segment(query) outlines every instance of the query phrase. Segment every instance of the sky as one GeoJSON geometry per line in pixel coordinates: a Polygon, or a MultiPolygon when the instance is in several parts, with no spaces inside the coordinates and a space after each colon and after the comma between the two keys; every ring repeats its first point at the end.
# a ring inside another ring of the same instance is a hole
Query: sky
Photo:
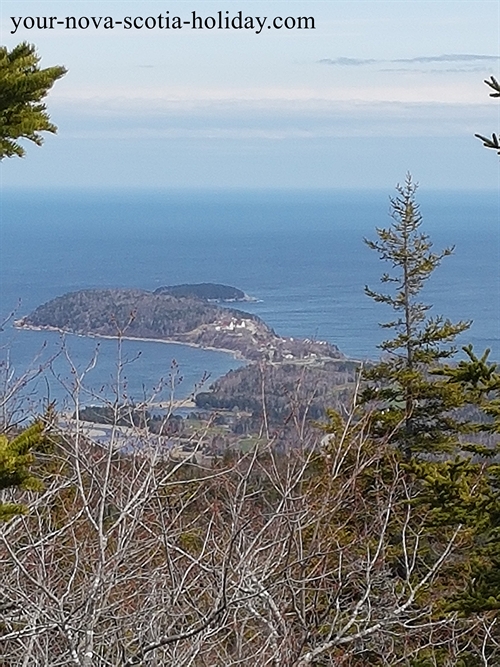
{"type": "Polygon", "coordinates": [[[489,97],[484,78],[500,77],[500,5],[499,1],[441,0],[258,1],[254,0],[162,2],[0,1],[1,45],[11,48],[23,40],[35,44],[43,66],[64,65],[69,71],[50,91],[46,105],[59,133],[47,136],[42,149],[26,142],[27,157],[3,160],[0,167],[1,188],[321,188],[383,188],[390,191],[408,170],[425,189],[499,189],[500,160],[473,136],[500,131],[500,102],[489,97]],[[314,18],[314,28],[297,28],[299,17],[314,18]],[[53,29],[43,29],[43,18],[53,16],[53,29]],[[74,17],[81,27],[66,27],[66,17],[74,17]],[[173,29],[174,17],[183,22],[181,29],[173,29]]]}

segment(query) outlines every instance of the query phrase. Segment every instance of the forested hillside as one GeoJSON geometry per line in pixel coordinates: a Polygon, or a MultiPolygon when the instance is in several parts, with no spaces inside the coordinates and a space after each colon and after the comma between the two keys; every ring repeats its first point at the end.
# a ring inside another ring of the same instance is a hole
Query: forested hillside
{"type": "Polygon", "coordinates": [[[193,296],[175,296],[163,292],[153,293],[145,290],[133,289],[102,289],[98,290],[83,290],[58,297],[39,307],[22,320],[23,324],[34,326],[49,326],[81,334],[95,334],[115,336],[119,334],[144,338],[169,338],[192,331],[205,324],[212,324],[225,318],[236,317],[244,317],[257,323],[267,333],[272,333],[257,316],[232,309],[222,308],[193,296]]]}
{"type": "Polygon", "coordinates": [[[20,328],[46,328],[86,335],[139,338],[187,343],[201,347],[221,349],[230,351],[245,359],[275,361],[343,357],[337,347],[325,342],[280,337],[257,316],[232,308],[223,307],[193,296],[176,296],[162,292],[156,293],[134,289],[105,289],[101,290],[83,290],[58,297],[41,306],[15,323],[20,328]]]}
{"type": "Polygon", "coordinates": [[[254,364],[231,371],[215,381],[209,391],[196,393],[196,405],[201,409],[247,411],[261,420],[265,411],[270,424],[276,427],[283,424],[290,415],[295,415],[301,419],[316,420],[323,418],[328,408],[340,409],[340,405],[349,403],[360,369],[360,362],[331,359],[308,364],[285,363],[260,365],[254,364]]]}

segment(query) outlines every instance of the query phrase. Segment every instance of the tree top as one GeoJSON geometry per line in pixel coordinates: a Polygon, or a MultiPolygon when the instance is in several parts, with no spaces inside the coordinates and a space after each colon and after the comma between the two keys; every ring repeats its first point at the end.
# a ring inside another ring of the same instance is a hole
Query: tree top
{"type": "Polygon", "coordinates": [[[66,69],[60,65],[41,69],[39,65],[40,59],[34,45],[23,42],[10,51],[5,47],[0,47],[0,159],[16,156],[22,157],[26,154],[24,148],[18,143],[17,139],[27,139],[38,145],[44,143],[40,132],[56,132],[57,128],[50,120],[43,100],[54,83],[66,73],[66,69]]]}

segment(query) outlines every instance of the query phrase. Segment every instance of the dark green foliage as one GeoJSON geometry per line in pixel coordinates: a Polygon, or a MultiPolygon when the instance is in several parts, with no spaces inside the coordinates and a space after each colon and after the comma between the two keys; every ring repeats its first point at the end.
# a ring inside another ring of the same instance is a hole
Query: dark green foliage
{"type": "Polygon", "coordinates": [[[258,365],[254,364],[231,371],[214,382],[209,391],[196,394],[196,406],[203,409],[240,410],[251,413],[259,421],[264,410],[270,423],[277,427],[283,426],[292,415],[301,419],[322,419],[327,409],[332,407],[340,409],[340,404],[345,403],[348,396],[353,392],[360,363],[353,361],[322,360],[314,364],[287,363],[258,365]]]}
{"type": "Polygon", "coordinates": [[[26,324],[37,326],[48,326],[76,333],[108,335],[115,336],[119,334],[144,338],[167,338],[190,332],[204,325],[232,317],[243,317],[256,323],[266,332],[272,332],[258,317],[235,309],[223,308],[194,297],[178,297],[165,293],[155,293],[137,289],[94,289],[69,293],[54,299],[40,306],[22,321],[26,324]]]}
{"type": "Polygon", "coordinates": [[[280,337],[264,322],[257,316],[237,309],[224,307],[192,296],[179,297],[166,293],[155,293],[137,289],[94,289],[69,293],[43,304],[29,315],[16,322],[19,327],[47,327],[79,334],[120,337],[124,336],[175,341],[204,347],[230,350],[249,360],[271,360],[276,362],[291,358],[298,359],[323,357],[337,359],[343,357],[337,347],[326,342],[285,338],[280,337]]]}
{"type": "MultiPolygon", "coordinates": [[[[98,406],[92,405],[79,410],[78,417],[82,421],[126,427],[137,427],[144,428],[152,418],[150,412],[143,409],[139,409],[132,405],[106,406],[98,406]]],[[[74,420],[77,414],[73,414],[74,420]]]]}
{"type": "Polygon", "coordinates": [[[395,334],[379,346],[386,355],[383,360],[365,373],[369,382],[362,395],[362,400],[372,405],[374,411],[373,430],[375,435],[390,438],[409,459],[413,453],[447,451],[453,448],[458,425],[451,411],[462,404],[461,392],[457,386],[438,382],[428,374],[441,360],[453,357],[455,349],[451,344],[457,335],[469,328],[470,322],[454,323],[439,316],[431,317],[428,313],[431,306],[420,301],[420,294],[425,284],[444,257],[449,256],[454,248],[447,248],[439,253],[433,252],[429,236],[421,232],[422,217],[415,199],[416,185],[408,174],[404,186],[397,186],[397,196],[391,199],[391,216],[394,221],[389,228],[377,229],[378,241],[365,240],[367,245],[378,253],[381,259],[389,263],[394,272],[382,274],[381,282],[394,288],[389,292],[378,292],[366,287],[365,292],[377,302],[387,305],[395,312],[395,319],[381,325],[395,334]]]}
{"type": "MultiPolygon", "coordinates": [[[[45,443],[45,425],[40,419],[10,441],[5,434],[0,435],[0,491],[13,487],[29,490],[39,490],[43,488],[41,480],[31,472],[31,467],[35,460],[34,452],[44,447],[45,443]]],[[[0,521],[6,521],[17,515],[25,512],[26,508],[20,504],[5,502],[0,502],[0,521]]]]}
{"type": "MultiPolygon", "coordinates": [[[[500,433],[500,374],[497,369],[497,364],[488,361],[490,350],[486,350],[480,358],[474,354],[472,346],[468,345],[462,348],[468,358],[461,361],[455,366],[445,366],[441,369],[436,370],[434,374],[446,377],[448,384],[460,387],[465,394],[467,402],[480,408],[487,418],[481,422],[474,425],[474,430],[491,433],[500,433]]],[[[489,452],[475,452],[486,454],[489,452]]]]}
{"type": "MultiPolygon", "coordinates": [[[[490,138],[489,138],[479,134],[475,134],[476,137],[480,139],[485,147],[495,150],[500,154],[500,145],[498,136],[494,132],[490,138]]],[[[500,97],[500,83],[494,78],[496,77],[491,76],[490,80],[483,81],[494,91],[490,93],[490,97],[500,97]]]]}
{"type": "Polygon", "coordinates": [[[55,133],[57,128],[51,123],[43,100],[56,80],[62,77],[66,72],[64,67],[57,66],[41,69],[38,65],[40,60],[33,45],[23,42],[10,51],[5,47],[0,47],[0,159],[15,156],[24,157],[25,151],[17,141],[20,138],[28,139],[39,146],[43,141],[40,131],[55,133]]]}
{"type": "Polygon", "coordinates": [[[243,291],[237,288],[221,284],[207,283],[199,284],[185,284],[170,286],[164,286],[156,289],[154,294],[170,294],[174,296],[181,297],[186,296],[199,298],[211,301],[240,301],[247,300],[243,291]]]}
{"type": "Polygon", "coordinates": [[[468,615],[475,613],[491,612],[500,610],[500,465],[492,464],[485,467],[483,473],[477,481],[479,489],[475,489],[474,497],[475,503],[456,503],[461,507],[464,514],[463,520],[473,529],[474,540],[468,555],[467,566],[470,572],[469,582],[463,593],[456,596],[452,608],[468,615]]]}
{"type": "MultiPolygon", "coordinates": [[[[182,417],[175,415],[167,415],[166,417],[159,415],[152,415],[151,412],[143,408],[139,408],[133,405],[122,404],[115,406],[99,406],[93,405],[80,409],[78,413],[78,418],[83,421],[107,425],[122,426],[120,427],[146,429],[148,432],[163,435],[177,434],[181,432],[183,427],[183,421],[182,417]]],[[[76,420],[76,413],[74,413],[72,418],[76,420]]]]}
{"type": "Polygon", "coordinates": [[[464,460],[453,463],[456,470],[460,469],[460,480],[449,478],[447,486],[447,496],[443,494],[445,484],[431,484],[437,514],[442,521],[469,526],[474,533],[467,566],[470,572],[469,582],[463,594],[457,596],[452,608],[468,614],[500,611],[500,466],[498,462],[500,425],[500,376],[496,364],[488,361],[489,349],[481,357],[475,356],[471,345],[463,348],[468,357],[456,365],[442,367],[436,373],[447,379],[447,383],[452,386],[459,386],[468,404],[477,406],[485,418],[471,424],[471,431],[488,434],[492,441],[489,445],[465,445],[463,449],[475,455],[478,462],[464,460]],[[441,486],[442,493],[436,493],[441,486]]]}

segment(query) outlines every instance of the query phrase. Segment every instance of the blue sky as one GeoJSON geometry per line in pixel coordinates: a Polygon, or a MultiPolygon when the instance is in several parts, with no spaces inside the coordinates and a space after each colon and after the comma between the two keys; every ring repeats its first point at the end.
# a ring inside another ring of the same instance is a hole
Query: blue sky
{"type": "Polygon", "coordinates": [[[110,2],[15,2],[1,0],[1,44],[11,47],[24,39],[37,45],[44,66],[64,64],[69,73],[53,87],[46,104],[59,130],[57,137],[48,136],[42,148],[27,145],[27,158],[4,160],[0,166],[2,187],[37,187],[362,188],[391,188],[409,169],[425,188],[499,188],[500,164],[494,152],[483,149],[473,134],[500,131],[500,103],[489,97],[483,78],[500,75],[500,4],[496,1],[449,0],[343,1],[276,1],[110,2]],[[14,35],[12,18],[36,16],[125,18],[167,16],[190,19],[193,11],[202,18],[217,16],[267,17],[268,25],[274,17],[314,16],[315,30],[255,29],[228,30],[190,29],[112,29],[42,30],[20,26],[14,35]]]}

